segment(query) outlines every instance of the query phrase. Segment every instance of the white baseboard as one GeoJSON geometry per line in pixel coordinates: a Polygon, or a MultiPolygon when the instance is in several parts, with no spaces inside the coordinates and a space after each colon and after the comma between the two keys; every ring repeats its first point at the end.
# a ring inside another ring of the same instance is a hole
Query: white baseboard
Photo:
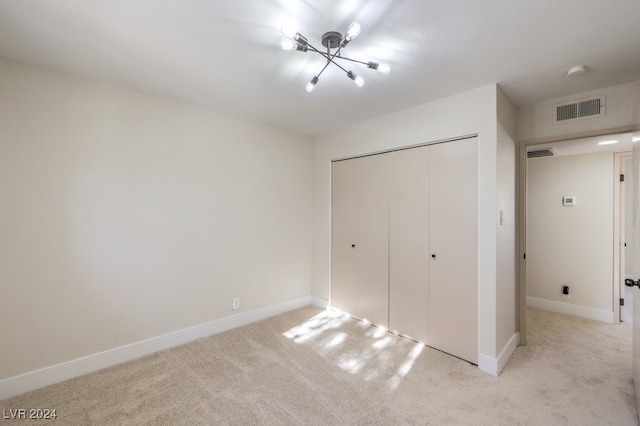
{"type": "Polygon", "coordinates": [[[308,296],[275,305],[257,309],[162,335],[105,351],[29,372],[16,376],[0,380],[0,401],[46,386],[60,382],[153,353],[190,342],[199,338],[213,335],[311,304],[321,307],[326,307],[326,302],[319,298],[308,296]]]}
{"type": "Polygon", "coordinates": [[[317,307],[324,309],[328,309],[330,308],[328,300],[315,296],[311,296],[311,304],[317,307]]]}
{"type": "Polygon", "coordinates": [[[479,354],[478,364],[478,368],[482,371],[497,377],[501,373],[509,359],[513,354],[517,347],[519,338],[519,334],[517,331],[509,340],[497,358],[494,358],[483,354],[479,354]]]}
{"type": "Polygon", "coordinates": [[[605,310],[578,305],[531,297],[527,297],[527,306],[538,309],[570,315],[592,320],[608,323],[614,323],[614,312],[605,310]]]}

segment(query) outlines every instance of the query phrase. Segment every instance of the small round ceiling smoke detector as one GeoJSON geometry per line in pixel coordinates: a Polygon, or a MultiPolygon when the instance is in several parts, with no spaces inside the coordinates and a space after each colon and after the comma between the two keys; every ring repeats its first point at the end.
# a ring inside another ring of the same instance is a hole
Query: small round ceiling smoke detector
{"type": "Polygon", "coordinates": [[[569,76],[574,76],[584,74],[586,71],[586,67],[581,65],[577,66],[575,66],[571,68],[568,70],[566,75],[569,76]]]}

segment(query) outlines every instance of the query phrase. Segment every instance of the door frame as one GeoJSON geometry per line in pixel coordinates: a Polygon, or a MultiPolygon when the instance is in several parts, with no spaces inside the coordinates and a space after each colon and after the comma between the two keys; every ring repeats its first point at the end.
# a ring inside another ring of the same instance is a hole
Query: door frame
{"type": "Polygon", "coordinates": [[[616,152],[614,155],[614,180],[615,184],[614,189],[614,242],[613,251],[614,255],[613,266],[614,264],[613,279],[614,287],[613,296],[614,324],[619,324],[621,320],[621,309],[620,300],[624,294],[625,262],[625,251],[624,247],[625,233],[625,207],[626,203],[624,185],[619,179],[620,175],[626,174],[625,181],[631,177],[629,171],[624,171],[624,163],[626,158],[632,158],[632,151],[616,152]]]}
{"type": "Polygon", "coordinates": [[[596,131],[523,141],[518,141],[517,182],[518,194],[517,198],[518,216],[517,239],[517,293],[518,301],[517,306],[518,310],[517,313],[519,337],[519,345],[526,345],[527,341],[527,322],[526,313],[527,309],[526,260],[526,228],[527,220],[526,216],[527,208],[527,151],[529,147],[578,139],[603,136],[621,133],[632,133],[635,129],[633,125],[617,128],[603,129],[596,131]]]}
{"type": "MultiPolygon", "coordinates": [[[[633,269],[634,279],[638,279],[640,268],[640,250],[636,249],[640,246],[640,225],[638,227],[640,214],[640,182],[640,124],[632,130],[632,160],[633,170],[631,174],[633,179],[634,187],[633,213],[634,233],[633,269]]],[[[638,294],[638,290],[633,287],[633,310],[632,355],[633,383],[636,399],[637,412],[640,416],[640,294],[638,294]]]]}

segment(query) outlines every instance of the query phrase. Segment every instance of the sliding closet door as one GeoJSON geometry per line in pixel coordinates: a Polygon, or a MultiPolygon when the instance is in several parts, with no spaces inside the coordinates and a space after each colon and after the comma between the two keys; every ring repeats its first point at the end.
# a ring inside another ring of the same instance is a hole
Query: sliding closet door
{"type": "Polygon", "coordinates": [[[389,240],[389,159],[385,154],[359,158],[332,163],[332,268],[332,282],[331,305],[361,319],[365,319],[376,325],[388,326],[389,277],[388,272],[389,240]]]}
{"type": "Polygon", "coordinates": [[[353,314],[357,311],[357,259],[355,245],[357,241],[357,228],[358,212],[357,208],[358,182],[358,170],[354,161],[342,161],[332,163],[331,202],[331,297],[331,306],[353,314]]]}
{"type": "Polygon", "coordinates": [[[477,162],[477,139],[473,138],[454,142],[432,145],[430,153],[430,246],[431,252],[429,290],[429,345],[474,363],[478,363],[477,272],[478,199],[477,162]]]}
{"type": "Polygon", "coordinates": [[[428,344],[428,283],[430,258],[429,245],[429,146],[390,152],[389,209],[390,260],[389,269],[389,329],[428,344]]]}
{"type": "Polygon", "coordinates": [[[332,168],[332,305],[354,316],[419,340],[431,346],[474,363],[478,363],[477,274],[477,215],[478,209],[477,138],[334,162],[332,168]]]}
{"type": "Polygon", "coordinates": [[[373,155],[352,160],[357,163],[359,174],[358,217],[358,224],[356,249],[358,265],[357,269],[358,279],[358,311],[353,313],[359,318],[369,320],[371,323],[387,327],[388,323],[389,278],[388,274],[389,256],[389,155],[373,155]]]}

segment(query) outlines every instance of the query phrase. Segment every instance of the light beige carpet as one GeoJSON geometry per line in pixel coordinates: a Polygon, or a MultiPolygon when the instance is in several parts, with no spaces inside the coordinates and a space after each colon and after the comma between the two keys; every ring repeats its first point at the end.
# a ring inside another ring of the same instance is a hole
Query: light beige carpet
{"type": "Polygon", "coordinates": [[[637,421],[632,383],[631,331],[628,326],[609,325],[536,310],[529,310],[529,345],[518,348],[499,378],[491,377],[466,362],[360,322],[311,307],[305,307],[270,319],[149,356],[0,402],[0,409],[35,408],[56,408],[58,416],[55,424],[256,424],[335,425],[339,424],[532,425],[636,425],[637,421]]]}

